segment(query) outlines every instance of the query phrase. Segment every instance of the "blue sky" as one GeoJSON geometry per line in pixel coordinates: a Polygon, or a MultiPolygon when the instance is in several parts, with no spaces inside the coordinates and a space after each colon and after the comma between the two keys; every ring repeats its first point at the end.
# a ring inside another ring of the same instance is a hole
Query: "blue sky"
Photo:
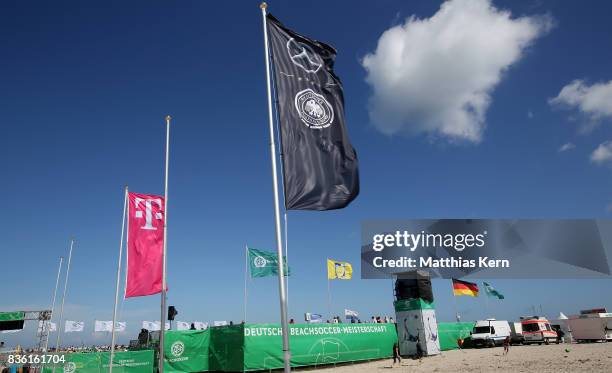
{"type": "MultiPolygon", "coordinates": [[[[70,236],[77,237],[64,319],[87,321],[86,333],[66,336],[67,343],[107,342],[108,336],[92,334],[93,320],[111,319],[124,184],[139,193],[163,194],[164,115],[172,114],[169,199],[169,302],[179,309],[179,321],[243,320],[244,245],[273,249],[274,239],[261,17],[257,1],[226,2],[182,1],[180,5],[160,1],[110,2],[98,6],[79,2],[24,2],[4,0],[0,14],[0,91],[2,191],[5,208],[0,220],[3,285],[0,290],[0,310],[49,307],[59,255],[66,255],[70,236]]],[[[453,42],[457,50],[472,50],[493,66],[481,66],[447,54],[440,57],[443,72],[417,84],[419,95],[395,94],[401,104],[393,118],[403,130],[385,133],[372,102],[377,89],[393,95],[392,89],[373,79],[363,62],[367,54],[386,55],[376,50],[383,32],[403,26],[397,42],[413,41],[414,16],[423,22],[426,45],[438,39],[434,20],[442,17],[439,2],[384,1],[372,9],[372,2],[271,2],[269,10],[289,27],[338,48],[336,71],[345,85],[347,127],[360,159],[361,194],[348,208],[335,212],[289,212],[290,317],[300,319],[304,312],[327,312],[326,257],[352,262],[359,273],[360,221],[379,218],[609,218],[612,199],[609,142],[612,137],[608,84],[612,79],[612,51],[607,47],[612,36],[607,2],[594,2],[589,6],[563,1],[495,1],[483,15],[495,20],[500,9],[512,11],[508,23],[516,27],[518,37],[508,36],[508,48],[515,47],[516,55],[497,58],[506,48],[476,48],[469,33],[453,42]],[[440,99],[415,108],[414,103],[444,84],[436,76],[452,77],[454,68],[466,77],[455,81],[453,92],[487,100],[479,119],[465,122],[468,129],[476,129],[478,136],[453,135],[453,114],[462,113],[455,96],[443,96],[456,105],[446,110],[440,99]],[[480,68],[497,75],[482,86],[470,87],[481,75],[480,68]]],[[[612,310],[612,300],[600,296],[612,292],[612,282],[605,280],[555,281],[501,280],[490,282],[507,296],[503,303],[489,301],[489,313],[501,319],[528,314],[533,304],[550,316],[603,305],[612,310]]],[[[350,307],[365,316],[392,314],[391,280],[356,280],[331,284],[334,314],[350,307]]],[[[276,278],[249,281],[248,322],[273,322],[279,319],[276,278]]],[[[129,323],[122,342],[134,336],[142,321],[159,318],[159,296],[127,300],[121,304],[121,319],[129,323]]],[[[434,280],[438,319],[452,321],[455,307],[448,280],[434,280]]],[[[484,299],[456,299],[464,319],[484,318],[484,299]]],[[[427,53],[408,60],[419,64],[402,78],[430,73],[427,53]]],[[[17,335],[0,335],[2,340],[29,344],[35,332],[31,328],[17,335]]],[[[451,18],[468,3],[453,1],[451,18]]],[[[411,87],[409,78],[400,87],[411,87]]]]}

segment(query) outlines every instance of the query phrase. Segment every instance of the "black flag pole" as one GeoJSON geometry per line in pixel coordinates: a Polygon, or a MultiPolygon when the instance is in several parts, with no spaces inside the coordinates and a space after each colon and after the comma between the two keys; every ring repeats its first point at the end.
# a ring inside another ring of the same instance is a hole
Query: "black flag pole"
{"type": "Polygon", "coordinates": [[[266,12],[267,4],[263,1],[260,5],[262,13],[264,37],[265,57],[268,112],[269,122],[270,144],[274,201],[274,211],[276,244],[277,244],[279,293],[281,320],[282,334],[282,340],[284,363],[284,372],[291,372],[290,359],[289,334],[287,315],[287,305],[284,275],[284,264],[280,214],[280,207],[277,168],[276,149],[273,120],[272,99],[270,69],[270,55],[269,50],[266,12]]]}

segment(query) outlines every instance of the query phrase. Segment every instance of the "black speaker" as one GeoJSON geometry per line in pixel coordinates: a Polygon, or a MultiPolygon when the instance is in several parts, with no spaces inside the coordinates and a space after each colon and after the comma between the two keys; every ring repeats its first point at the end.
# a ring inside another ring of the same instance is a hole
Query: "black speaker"
{"type": "Polygon", "coordinates": [[[178,312],[174,306],[169,306],[168,309],[168,319],[169,321],[173,321],[175,317],[178,313],[178,312]]]}
{"type": "Polygon", "coordinates": [[[19,330],[23,329],[24,324],[24,320],[13,320],[11,321],[4,321],[0,322],[0,331],[11,330],[19,330]]]}
{"type": "Polygon", "coordinates": [[[419,271],[417,272],[411,272],[399,275],[395,283],[395,296],[396,300],[421,298],[430,303],[434,301],[430,277],[427,272],[419,271]]]}

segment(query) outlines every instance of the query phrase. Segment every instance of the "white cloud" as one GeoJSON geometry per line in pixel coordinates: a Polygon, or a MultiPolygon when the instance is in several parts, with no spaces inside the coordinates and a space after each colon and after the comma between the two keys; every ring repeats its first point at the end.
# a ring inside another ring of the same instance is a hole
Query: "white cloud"
{"type": "Polygon", "coordinates": [[[575,109],[595,123],[605,118],[612,119],[612,81],[597,83],[589,86],[582,80],[575,80],[563,87],[557,97],[549,99],[549,104],[556,106],[560,106],[575,109]]]}
{"type": "Polygon", "coordinates": [[[495,8],[489,0],[450,0],[445,2],[431,18],[421,19],[411,16],[403,24],[392,27],[384,32],[379,39],[376,50],[363,58],[362,64],[367,71],[367,82],[374,88],[369,107],[371,120],[380,131],[389,135],[399,133],[440,135],[452,140],[462,140],[476,143],[481,141],[485,126],[486,112],[491,102],[491,93],[502,78],[504,72],[521,58],[526,48],[539,36],[547,32],[552,26],[552,18],[545,16],[528,16],[512,19],[510,12],[495,8]]]}
{"type": "Polygon", "coordinates": [[[564,144],[559,148],[558,152],[563,152],[571,150],[575,148],[576,147],[573,143],[569,142],[564,144]]]}
{"type": "Polygon", "coordinates": [[[597,163],[603,163],[612,161],[612,141],[607,141],[600,144],[591,154],[590,158],[592,162],[597,163]]]}

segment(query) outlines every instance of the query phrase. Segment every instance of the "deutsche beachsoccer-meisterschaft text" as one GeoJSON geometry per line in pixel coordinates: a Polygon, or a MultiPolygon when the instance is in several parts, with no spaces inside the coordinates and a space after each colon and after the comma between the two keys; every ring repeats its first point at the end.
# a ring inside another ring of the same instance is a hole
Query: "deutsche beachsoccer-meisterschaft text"
{"type": "MultiPolygon", "coordinates": [[[[397,231],[393,234],[375,234],[372,238],[372,251],[381,252],[386,248],[403,248],[409,250],[412,254],[420,248],[436,248],[451,249],[459,253],[471,248],[482,248],[486,245],[487,231],[476,234],[448,234],[420,232],[415,234],[407,231],[397,231]]],[[[421,256],[417,258],[405,256],[393,258],[385,258],[376,255],[372,260],[373,266],[377,268],[490,268],[510,268],[510,261],[506,259],[492,259],[487,256],[482,256],[466,259],[459,256],[436,258],[429,256],[421,256]]]]}

